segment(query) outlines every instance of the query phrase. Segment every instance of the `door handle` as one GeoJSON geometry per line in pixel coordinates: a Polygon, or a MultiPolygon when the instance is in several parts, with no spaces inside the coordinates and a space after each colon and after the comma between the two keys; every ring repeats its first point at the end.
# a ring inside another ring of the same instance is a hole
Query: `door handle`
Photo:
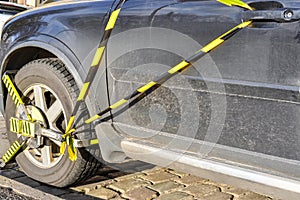
{"type": "Polygon", "coordinates": [[[285,23],[292,22],[300,20],[300,9],[298,8],[278,8],[280,9],[270,10],[260,10],[244,11],[242,14],[242,20],[245,21],[250,21],[248,20],[257,21],[262,21],[266,22],[267,21],[274,22],[278,22],[285,23]]]}

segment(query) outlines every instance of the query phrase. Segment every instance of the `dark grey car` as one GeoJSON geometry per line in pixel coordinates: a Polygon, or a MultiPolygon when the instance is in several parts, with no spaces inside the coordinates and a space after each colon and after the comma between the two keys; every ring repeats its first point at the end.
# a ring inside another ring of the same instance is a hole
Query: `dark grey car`
{"type": "MultiPolygon", "coordinates": [[[[111,111],[100,125],[94,126],[88,125],[82,126],[76,137],[83,139],[97,136],[100,145],[79,149],[77,162],[70,162],[67,157],[59,154],[60,143],[49,139],[39,148],[29,147],[17,156],[17,161],[27,175],[43,182],[60,187],[79,182],[94,173],[103,161],[113,163],[122,162],[128,157],[189,172],[200,176],[288,199],[299,197],[300,191],[299,101],[300,72],[299,67],[299,19],[287,20],[285,15],[275,19],[259,19],[254,21],[251,26],[245,28],[182,73],[169,80],[156,90],[121,110],[111,111]]],[[[118,1],[104,0],[106,1],[72,1],[50,4],[17,15],[5,24],[1,39],[1,53],[2,73],[7,71],[13,74],[15,84],[26,98],[28,104],[39,108],[49,129],[64,132],[79,91],[83,84],[108,20],[109,14],[116,6],[118,1]]],[[[81,107],[79,121],[83,121],[116,102],[169,69],[185,58],[189,57],[211,41],[242,22],[247,17],[245,8],[227,6],[216,1],[184,0],[128,0],[124,4],[110,38],[101,64],[84,105],[81,107]]],[[[296,16],[300,7],[300,1],[254,1],[245,1],[256,10],[275,12],[292,11],[296,16]]],[[[2,88],[1,110],[9,124],[10,117],[20,117],[13,102],[7,94],[6,89],[2,88]]],[[[17,138],[16,134],[10,133],[11,143],[17,138]]]]}

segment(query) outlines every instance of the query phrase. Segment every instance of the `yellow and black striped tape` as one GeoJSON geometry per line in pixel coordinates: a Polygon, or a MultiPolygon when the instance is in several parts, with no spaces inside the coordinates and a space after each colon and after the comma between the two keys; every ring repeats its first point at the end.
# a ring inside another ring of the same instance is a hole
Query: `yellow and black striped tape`
{"type": "Polygon", "coordinates": [[[30,121],[32,120],[30,115],[28,113],[25,107],[25,105],[21,97],[21,96],[16,88],[9,75],[5,74],[4,74],[2,78],[3,82],[7,89],[9,94],[11,97],[17,108],[20,106],[24,106],[24,112],[25,112],[28,119],[30,121]]]}
{"type": "MultiPolygon", "coordinates": [[[[121,106],[126,103],[131,99],[141,93],[143,93],[148,90],[154,86],[158,85],[158,86],[170,78],[175,74],[182,71],[188,67],[194,62],[199,59],[212,50],[221,44],[235,34],[240,30],[247,26],[251,24],[251,21],[247,22],[244,22],[235,27],[222,35],[205,46],[199,51],[189,58],[181,62],[169,70],[169,71],[158,78],[137,89],[134,93],[120,100],[112,105],[108,108],[101,112],[91,117],[84,122],[88,124],[100,119],[102,115],[108,112],[121,106]]],[[[122,5],[114,11],[113,11],[106,26],[104,36],[99,44],[102,44],[97,50],[92,63],[92,66],[99,65],[109,37],[112,29],[113,29],[118,17],[121,10],[122,5]]],[[[77,100],[77,102],[84,100],[94,77],[95,73],[90,77],[88,72],[87,79],[84,84],[77,100]]],[[[231,6],[233,5],[251,9],[247,4],[239,0],[220,0],[220,2],[231,6]]],[[[79,103],[76,103],[74,111],[72,114],[71,118],[75,117],[76,112],[79,108],[79,103]]],[[[74,120],[70,120],[67,127],[66,133],[70,130],[73,125],[74,120]]],[[[93,67],[90,68],[93,69],[93,67]]]]}
{"type": "Polygon", "coordinates": [[[216,0],[219,2],[224,4],[228,6],[238,6],[249,10],[253,10],[248,4],[242,1],[238,0],[216,0]]]}
{"type": "MultiPolygon", "coordinates": [[[[84,122],[87,124],[100,120],[103,115],[111,111],[120,107],[138,95],[142,94],[155,87],[157,88],[166,81],[178,73],[179,73],[186,69],[190,66],[196,61],[203,57],[204,55],[220,45],[225,41],[230,38],[239,31],[252,23],[251,21],[247,21],[249,22],[244,22],[235,27],[214,40],[205,46],[197,52],[192,56],[182,61],[163,74],[161,76],[139,88],[131,94],[124,98],[118,101],[99,113],[89,118],[84,122]]],[[[104,35],[102,39],[94,57],[89,71],[85,82],[81,90],[67,127],[66,132],[63,137],[68,137],[71,129],[74,133],[74,128],[72,129],[77,111],[78,111],[80,103],[84,100],[89,90],[90,86],[94,79],[96,72],[97,68],[101,62],[106,45],[111,32],[114,27],[119,15],[122,6],[125,1],[122,1],[121,5],[117,9],[113,11],[106,26],[104,35]]],[[[233,5],[243,7],[251,10],[251,7],[245,3],[239,0],[220,0],[220,2],[231,6],[233,5]]]]}
{"type": "Polygon", "coordinates": [[[18,152],[21,148],[22,146],[17,139],[10,147],[3,156],[2,159],[5,163],[8,163],[18,152]]]}
{"type": "MultiPolygon", "coordinates": [[[[21,96],[16,88],[9,75],[5,74],[4,74],[2,78],[4,84],[8,91],[8,92],[17,108],[21,106],[23,107],[23,111],[24,111],[27,117],[28,121],[24,120],[24,121],[13,118],[10,119],[10,130],[15,133],[20,134],[27,137],[33,137],[34,135],[33,125],[30,121],[32,121],[32,119],[28,112],[22,99],[21,96]]],[[[8,163],[19,151],[20,150],[27,139],[23,139],[22,137],[19,137],[9,148],[5,153],[2,158],[2,159],[4,163],[8,163]]]]}
{"type": "Polygon", "coordinates": [[[21,105],[19,104],[24,104],[22,99],[18,92],[9,76],[10,75],[4,75],[2,78],[3,82],[7,89],[9,94],[17,107],[21,105]]]}
{"type": "MultiPolygon", "coordinates": [[[[126,0],[121,0],[115,10],[111,14],[105,29],[103,36],[94,56],[87,76],[79,95],[77,101],[70,118],[64,135],[62,137],[67,139],[62,143],[60,152],[65,152],[66,144],[67,142],[69,146],[68,149],[70,160],[75,161],[77,157],[77,151],[73,144],[73,139],[70,135],[75,131],[74,125],[75,117],[79,109],[80,104],[84,101],[90,88],[102,59],[109,38],[117,20],[122,7],[126,0]]],[[[131,94],[115,103],[103,111],[86,120],[85,123],[91,123],[102,118],[101,116],[110,111],[119,108],[130,100],[138,95],[146,92],[152,88],[158,87],[166,81],[178,73],[186,69],[206,54],[223,43],[223,42],[231,37],[240,30],[251,24],[251,20],[240,24],[222,35],[205,46],[188,59],[182,61],[178,64],[159,77],[139,88],[131,94]]],[[[28,137],[34,136],[34,124],[29,122],[32,120],[30,115],[27,112],[25,107],[25,111],[29,121],[24,120],[24,121],[12,118],[10,122],[10,128],[12,132],[18,133],[28,137]]],[[[25,106],[20,95],[8,75],[4,75],[2,79],[9,93],[17,107],[21,105],[25,106]]],[[[20,142],[16,140],[7,151],[2,158],[5,163],[9,162],[18,152],[22,147],[25,142],[25,139],[20,142]]],[[[217,0],[222,3],[231,6],[233,5],[242,7],[251,10],[253,9],[245,3],[239,0],[217,0]]],[[[99,140],[95,140],[90,142],[95,145],[99,140]]]]}
{"type": "Polygon", "coordinates": [[[101,119],[102,116],[112,110],[116,109],[120,107],[126,103],[131,99],[135,97],[140,94],[144,93],[155,86],[158,87],[166,81],[178,73],[181,72],[189,67],[195,62],[214,49],[220,45],[239,31],[244,28],[250,25],[252,21],[247,21],[249,22],[244,22],[238,25],[220,36],[211,42],[206,45],[192,56],[182,61],[163,74],[159,77],[152,81],[151,81],[139,88],[131,94],[113,104],[106,109],[95,115],[86,120],[85,123],[88,124],[101,119]]]}
{"type": "MultiPolygon", "coordinates": [[[[88,72],[87,76],[81,89],[75,105],[67,125],[65,132],[62,137],[66,140],[66,141],[63,141],[61,146],[60,151],[63,155],[68,144],[68,151],[70,160],[75,161],[77,158],[77,151],[73,144],[73,138],[70,137],[75,130],[74,125],[75,118],[81,104],[85,99],[87,95],[91,85],[95,77],[102,60],[108,40],[115,25],[119,15],[122,7],[126,0],[121,0],[114,10],[111,14],[108,21],[102,38],[94,56],[88,72]],[[67,144],[67,140],[72,141],[67,144]]],[[[96,119],[97,115],[93,117],[96,119]]]]}
{"type": "Polygon", "coordinates": [[[87,76],[82,88],[81,89],[72,113],[67,126],[65,133],[63,137],[70,135],[70,131],[73,127],[75,119],[75,117],[79,109],[80,105],[85,99],[87,95],[91,85],[96,75],[98,68],[101,63],[103,56],[108,40],[115,25],[125,0],[123,0],[111,14],[107,23],[103,36],[94,56],[87,76]]]}

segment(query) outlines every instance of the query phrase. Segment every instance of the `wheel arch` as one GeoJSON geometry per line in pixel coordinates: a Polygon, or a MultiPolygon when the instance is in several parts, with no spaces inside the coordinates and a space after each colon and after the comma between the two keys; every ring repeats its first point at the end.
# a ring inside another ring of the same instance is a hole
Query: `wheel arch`
{"type": "Polygon", "coordinates": [[[5,64],[3,68],[2,72],[4,72],[8,70],[17,70],[17,71],[23,66],[33,60],[43,58],[53,58],[57,57],[52,53],[40,47],[32,46],[25,47],[27,46],[25,46],[17,49],[9,54],[5,61],[5,64]],[[26,56],[21,56],[25,53],[26,51],[26,56]]]}
{"type": "MultiPolygon", "coordinates": [[[[34,60],[42,58],[57,58],[61,60],[65,64],[67,68],[74,78],[79,87],[81,87],[83,83],[83,79],[78,72],[80,68],[82,68],[81,64],[71,50],[62,43],[56,40],[51,39],[50,45],[49,41],[46,43],[42,41],[26,41],[18,44],[13,47],[5,56],[2,62],[1,69],[1,78],[5,72],[9,70],[12,71],[16,71],[20,70],[22,66],[34,60]]],[[[3,97],[1,100],[1,111],[4,115],[5,106],[5,100],[7,96],[7,91],[3,88],[3,84],[1,84],[1,90],[3,97]]],[[[42,39],[46,42],[48,40],[42,39]]]]}

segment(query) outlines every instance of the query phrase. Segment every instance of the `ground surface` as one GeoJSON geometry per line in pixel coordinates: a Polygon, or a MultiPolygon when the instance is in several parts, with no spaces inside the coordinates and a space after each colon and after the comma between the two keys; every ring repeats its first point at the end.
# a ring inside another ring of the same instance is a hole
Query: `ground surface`
{"type": "MultiPolygon", "coordinates": [[[[142,162],[135,161],[123,164],[122,171],[116,169],[108,166],[104,167],[98,171],[97,175],[86,181],[82,185],[61,189],[45,185],[29,178],[18,168],[17,164],[13,163],[6,167],[6,169],[0,170],[0,199],[27,200],[32,199],[24,196],[25,195],[37,199],[68,199],[72,200],[99,199],[122,200],[120,199],[141,200],[146,199],[169,200],[205,200],[270,200],[271,198],[248,191],[194,176],[169,169],[156,167],[142,162]]],[[[1,157],[9,146],[6,138],[4,121],[0,118],[0,155],[1,157]]]]}
{"type": "Polygon", "coordinates": [[[0,187],[0,199],[3,200],[33,200],[32,198],[28,197],[26,197],[17,193],[13,191],[14,190],[10,188],[6,188],[0,187]]]}

